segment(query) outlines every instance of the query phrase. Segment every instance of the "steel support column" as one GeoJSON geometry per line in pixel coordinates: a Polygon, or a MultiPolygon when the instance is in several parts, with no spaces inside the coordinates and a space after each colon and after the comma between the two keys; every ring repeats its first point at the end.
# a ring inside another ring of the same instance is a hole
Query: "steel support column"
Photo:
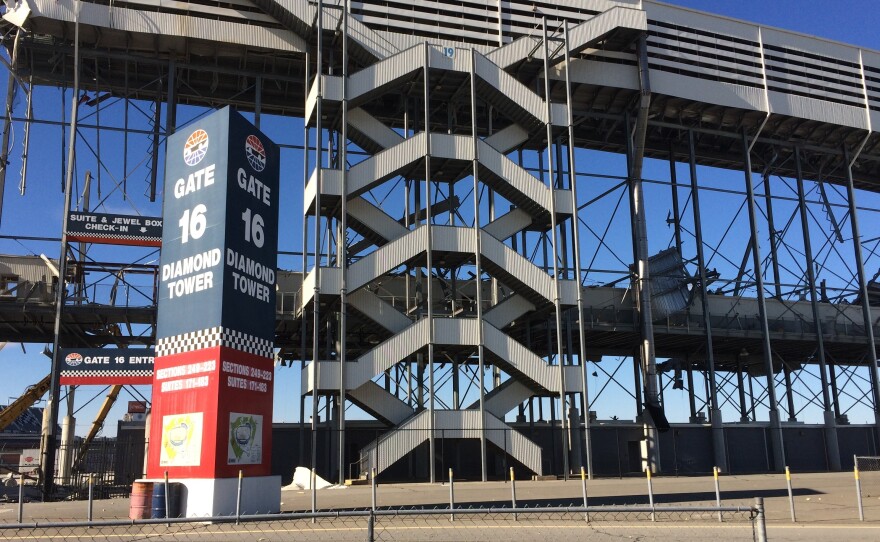
{"type": "Polygon", "coordinates": [[[432,227],[431,166],[430,99],[430,44],[426,41],[424,47],[424,122],[425,144],[425,222],[427,242],[426,253],[427,282],[426,289],[426,316],[429,322],[428,354],[427,359],[429,374],[429,463],[430,482],[435,484],[435,455],[436,451],[435,434],[435,425],[434,350],[433,291],[433,276],[434,272],[432,255],[433,249],[432,227]]]}
{"type": "Polygon", "coordinates": [[[345,429],[346,375],[347,353],[347,279],[348,257],[347,226],[348,172],[347,162],[348,122],[348,102],[347,98],[348,78],[348,0],[344,4],[342,15],[342,71],[341,75],[342,89],[341,120],[341,132],[339,138],[339,164],[342,174],[342,194],[340,204],[339,234],[337,238],[338,253],[337,262],[340,271],[340,292],[339,341],[339,361],[340,365],[338,387],[339,396],[338,415],[338,484],[345,484],[345,429]]]}
{"type": "Polygon", "coordinates": [[[880,449],[880,378],[878,378],[878,366],[872,317],[867,288],[867,279],[865,273],[854,188],[852,168],[858,157],[858,153],[851,159],[848,151],[844,146],[844,159],[846,163],[847,187],[847,194],[854,251],[859,287],[859,296],[861,300],[863,323],[865,328],[867,364],[872,391],[874,405],[875,425],[874,437],[876,449],[880,449]]]}
{"type": "Polygon", "coordinates": [[[569,471],[569,456],[568,421],[564,361],[563,351],[561,295],[560,291],[558,258],[560,251],[558,238],[555,194],[554,167],[562,167],[554,162],[553,147],[552,104],[550,97],[550,75],[547,21],[544,16],[543,23],[544,87],[544,98],[546,106],[546,128],[548,163],[548,188],[550,192],[550,210],[553,279],[554,287],[554,306],[556,333],[556,353],[559,370],[559,378],[560,388],[559,393],[560,407],[561,437],[563,464],[563,479],[568,481],[569,471]]]}
{"type": "Polygon", "coordinates": [[[581,252],[579,230],[579,209],[577,193],[577,178],[574,128],[572,86],[570,65],[569,30],[567,21],[564,25],[566,102],[567,107],[569,180],[573,213],[572,219],[572,239],[574,255],[575,278],[577,285],[577,325],[579,341],[579,362],[581,366],[582,388],[582,411],[584,428],[585,458],[588,479],[592,480],[593,476],[590,409],[586,347],[584,306],[582,281],[581,252]]]}
{"type": "MultiPolygon", "coordinates": [[[[653,413],[662,414],[662,407],[659,400],[655,354],[650,282],[650,274],[648,266],[648,244],[644,197],[642,181],[642,172],[649,110],[651,99],[651,93],[647,55],[647,37],[643,33],[638,40],[638,57],[640,92],[639,108],[633,138],[627,137],[627,149],[633,246],[634,266],[634,289],[637,299],[638,315],[640,335],[639,356],[643,373],[645,404],[651,407],[651,420],[645,424],[646,450],[643,459],[646,467],[655,472],[659,471],[660,465],[659,438],[653,413]]],[[[629,124],[627,120],[626,128],[629,135],[629,124]]]]}
{"type": "MultiPolygon", "coordinates": [[[[485,374],[483,304],[482,285],[481,238],[479,174],[479,142],[476,117],[477,112],[476,103],[477,99],[476,78],[476,51],[472,47],[470,58],[470,95],[473,153],[472,167],[474,212],[474,224],[475,248],[474,252],[476,293],[476,316],[478,324],[478,344],[477,348],[479,377],[478,382],[479,389],[480,441],[480,454],[481,478],[482,482],[487,482],[487,448],[485,424],[486,417],[485,410],[484,375],[485,374]]],[[[457,378],[455,378],[455,387],[457,393],[457,378]]],[[[493,287],[493,298],[495,292],[493,287]]]]}
{"type": "Polygon", "coordinates": [[[818,356],[823,404],[824,432],[826,450],[829,461],[828,467],[833,471],[841,471],[841,466],[840,454],[835,419],[829,392],[826,357],[824,345],[823,328],[820,317],[819,308],[819,300],[816,288],[816,282],[805,195],[800,148],[795,146],[795,161],[797,180],[798,202],[806,261],[805,265],[816,336],[816,343],[818,356]]]}
{"type": "Polygon", "coordinates": [[[694,222],[694,231],[697,253],[698,274],[700,282],[700,295],[705,339],[706,357],[706,362],[709,384],[709,409],[715,465],[723,472],[728,472],[725,438],[721,411],[718,402],[711,320],[708,299],[706,264],[703,248],[702,224],[693,130],[688,130],[689,154],[689,168],[691,185],[692,207],[694,222]]]}
{"type": "Polygon", "coordinates": [[[757,215],[752,175],[751,150],[748,133],[744,130],[742,134],[744,172],[747,195],[747,202],[753,263],[756,285],[756,291],[762,335],[762,348],[764,367],[766,373],[769,408],[769,417],[773,458],[773,470],[780,472],[785,468],[785,461],[784,447],[775,386],[770,339],[770,332],[767,317],[764,282],[761,270],[761,261],[757,232],[757,215]]]}

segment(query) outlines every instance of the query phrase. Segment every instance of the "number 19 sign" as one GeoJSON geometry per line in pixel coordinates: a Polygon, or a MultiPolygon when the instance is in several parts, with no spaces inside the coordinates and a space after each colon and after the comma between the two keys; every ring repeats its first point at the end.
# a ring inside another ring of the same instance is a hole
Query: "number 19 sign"
{"type": "Polygon", "coordinates": [[[167,138],[163,237],[148,475],[159,478],[166,471],[175,478],[220,479],[235,477],[240,469],[248,476],[270,475],[270,461],[273,379],[273,346],[275,322],[275,287],[277,248],[279,148],[237,113],[226,107],[167,138]]]}

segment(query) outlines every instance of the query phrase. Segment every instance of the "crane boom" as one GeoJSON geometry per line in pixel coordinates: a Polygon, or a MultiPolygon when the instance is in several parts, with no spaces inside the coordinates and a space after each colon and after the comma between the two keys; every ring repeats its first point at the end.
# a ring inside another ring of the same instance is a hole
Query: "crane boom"
{"type": "Polygon", "coordinates": [[[37,383],[27,388],[25,392],[8,406],[0,412],[0,431],[4,430],[18,418],[22,414],[35,403],[49,390],[51,381],[51,375],[48,375],[37,383]]]}

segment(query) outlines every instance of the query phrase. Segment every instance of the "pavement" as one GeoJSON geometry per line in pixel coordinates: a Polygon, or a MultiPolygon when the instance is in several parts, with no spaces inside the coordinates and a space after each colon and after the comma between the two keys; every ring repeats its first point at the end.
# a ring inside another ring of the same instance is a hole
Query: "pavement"
{"type": "MultiPolygon", "coordinates": [[[[378,518],[376,528],[384,540],[563,540],[586,537],[592,540],[754,540],[753,527],[747,512],[728,514],[720,525],[714,513],[658,513],[654,523],[646,513],[595,515],[589,523],[580,521],[578,514],[520,516],[515,523],[509,515],[487,518],[458,517],[451,523],[446,515],[429,518],[378,518]]],[[[880,541],[880,472],[861,473],[864,522],[859,521],[855,483],[852,473],[811,473],[791,475],[795,519],[794,523],[784,475],[773,474],[720,476],[721,506],[752,507],[756,497],[764,498],[768,540],[821,540],[880,541]]],[[[651,480],[655,506],[715,506],[715,496],[713,477],[655,477],[651,480]]],[[[515,488],[517,507],[583,506],[583,490],[579,477],[566,481],[516,481],[515,488]]],[[[380,484],[375,488],[378,508],[420,507],[447,508],[450,497],[449,482],[430,484],[380,484]]],[[[587,481],[589,506],[647,505],[649,501],[646,478],[616,478],[587,481]]],[[[456,508],[511,507],[511,482],[456,482],[453,487],[456,508]]],[[[317,510],[345,510],[370,508],[373,490],[369,485],[317,490],[317,510]]],[[[32,502],[24,504],[24,520],[41,522],[86,520],[88,503],[83,501],[40,503],[32,502]]],[[[309,540],[364,540],[366,520],[360,517],[310,526],[309,540]]],[[[197,540],[253,540],[295,539],[294,533],[304,533],[302,528],[243,531],[243,526],[215,527],[219,530],[197,540]]],[[[93,502],[94,519],[128,519],[129,499],[112,499],[93,502]]],[[[282,492],[282,512],[311,511],[311,492],[290,488],[282,492]]],[[[17,522],[18,503],[1,503],[0,524],[17,522]]],[[[15,538],[14,531],[0,531],[0,538],[15,538]]],[[[95,540],[101,533],[89,530],[84,536],[95,540]]],[[[62,535],[66,538],[77,538],[71,530],[62,535]]],[[[179,531],[172,539],[187,538],[179,531]]],[[[114,538],[126,538],[116,531],[114,538]]]]}

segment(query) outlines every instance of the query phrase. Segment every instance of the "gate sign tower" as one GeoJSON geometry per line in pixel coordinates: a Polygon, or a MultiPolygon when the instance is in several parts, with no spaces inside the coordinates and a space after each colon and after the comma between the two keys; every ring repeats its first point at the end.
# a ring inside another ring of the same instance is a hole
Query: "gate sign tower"
{"type": "Polygon", "coordinates": [[[167,141],[160,288],[147,477],[161,479],[165,473],[186,486],[186,514],[190,516],[221,515],[234,513],[239,470],[245,475],[241,512],[276,512],[280,505],[280,477],[270,476],[277,243],[279,168],[280,149],[239,114],[227,107],[170,136],[167,141]]]}

